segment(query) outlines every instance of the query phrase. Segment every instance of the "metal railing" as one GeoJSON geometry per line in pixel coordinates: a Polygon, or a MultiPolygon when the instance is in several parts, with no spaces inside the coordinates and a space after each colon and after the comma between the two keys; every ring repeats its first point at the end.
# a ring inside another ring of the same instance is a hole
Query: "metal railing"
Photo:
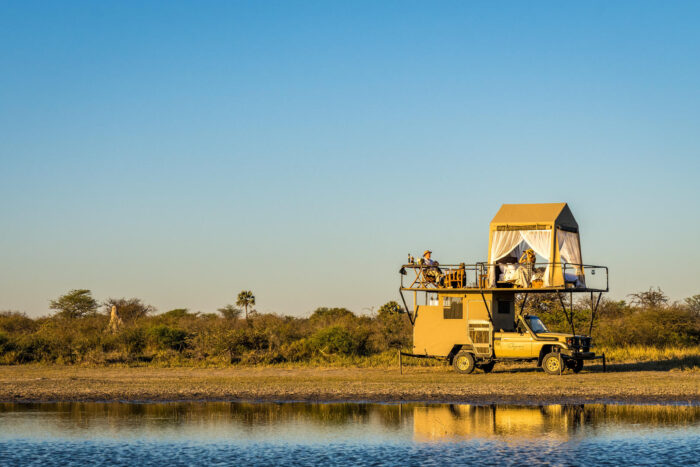
{"type": "Polygon", "coordinates": [[[400,270],[402,290],[410,290],[432,292],[444,290],[475,289],[481,290],[504,289],[511,288],[523,290],[540,291],[565,289],[579,291],[607,292],[609,288],[608,267],[595,265],[576,265],[568,263],[490,263],[481,262],[472,264],[444,264],[427,265],[416,263],[403,264],[400,270]]]}

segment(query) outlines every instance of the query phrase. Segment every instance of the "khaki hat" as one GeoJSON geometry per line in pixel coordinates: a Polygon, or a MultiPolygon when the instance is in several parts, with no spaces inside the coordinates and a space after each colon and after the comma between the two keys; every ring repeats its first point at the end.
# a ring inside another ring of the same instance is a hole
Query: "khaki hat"
{"type": "Polygon", "coordinates": [[[426,254],[431,253],[432,255],[432,251],[430,250],[425,250],[423,254],[423,256],[428,255],[426,254]]]}

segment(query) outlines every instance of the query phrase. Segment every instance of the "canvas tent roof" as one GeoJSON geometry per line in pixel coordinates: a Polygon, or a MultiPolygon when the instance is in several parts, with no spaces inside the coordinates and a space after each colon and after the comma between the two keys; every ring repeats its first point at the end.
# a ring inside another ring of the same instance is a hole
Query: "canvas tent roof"
{"type": "Polygon", "coordinates": [[[545,204],[503,204],[490,224],[489,253],[488,260],[489,266],[488,283],[493,288],[496,284],[497,278],[494,263],[509,262],[502,259],[510,257],[515,251],[515,259],[519,258],[526,247],[530,248],[547,263],[544,275],[544,285],[563,285],[567,276],[561,264],[573,265],[575,269],[575,282],[585,285],[581,257],[581,252],[578,225],[566,203],[547,203],[545,204]]]}
{"type": "Polygon", "coordinates": [[[578,225],[571,211],[566,203],[543,203],[539,204],[503,204],[491,222],[491,228],[501,225],[544,224],[543,223],[553,224],[560,227],[574,229],[578,230],[578,225]]]}

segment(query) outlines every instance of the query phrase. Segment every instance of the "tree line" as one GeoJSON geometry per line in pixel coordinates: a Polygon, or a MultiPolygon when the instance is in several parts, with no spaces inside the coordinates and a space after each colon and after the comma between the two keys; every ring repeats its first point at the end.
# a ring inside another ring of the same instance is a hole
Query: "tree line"
{"type": "MultiPolygon", "coordinates": [[[[15,311],[0,311],[0,364],[18,364],[35,362],[77,364],[147,364],[176,365],[309,363],[372,364],[392,361],[397,349],[412,350],[412,328],[404,309],[395,301],[387,302],[371,315],[358,315],[343,307],[322,307],[315,310],[307,318],[256,312],[255,297],[251,291],[242,291],[233,303],[222,306],[217,313],[193,312],[183,307],[161,313],[138,298],[109,298],[100,304],[87,289],[75,289],[49,302],[52,315],[34,318],[15,311]],[[110,326],[112,306],[116,308],[121,323],[116,327],[110,326]]],[[[700,294],[679,302],[671,302],[659,288],[629,295],[628,300],[602,300],[593,332],[594,342],[599,346],[611,348],[637,345],[655,347],[700,345],[700,294]]],[[[557,296],[544,294],[529,298],[524,307],[525,312],[538,315],[552,331],[570,332],[570,325],[561,309],[557,296]]],[[[577,333],[588,333],[590,303],[586,299],[573,303],[573,320],[577,333]]]]}

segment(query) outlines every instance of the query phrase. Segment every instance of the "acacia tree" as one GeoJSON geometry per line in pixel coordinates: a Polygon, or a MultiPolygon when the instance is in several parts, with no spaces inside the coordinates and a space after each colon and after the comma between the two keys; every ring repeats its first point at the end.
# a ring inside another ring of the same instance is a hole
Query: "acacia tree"
{"type": "Polygon", "coordinates": [[[54,300],[50,300],[50,309],[57,311],[57,315],[62,317],[71,319],[91,315],[96,313],[98,308],[98,302],[92,297],[90,289],[74,289],[54,300]]]}
{"type": "Polygon", "coordinates": [[[245,309],[245,318],[248,319],[249,311],[249,307],[255,305],[255,297],[251,291],[246,291],[244,290],[239,293],[237,298],[236,305],[245,309]]]}
{"type": "Polygon", "coordinates": [[[235,320],[239,318],[242,312],[240,308],[235,306],[231,304],[228,304],[223,307],[218,309],[217,311],[222,314],[225,319],[231,320],[235,320]]]}
{"type": "Polygon", "coordinates": [[[387,316],[398,315],[404,312],[403,308],[395,301],[391,301],[386,303],[380,307],[377,313],[378,317],[383,317],[387,316]]]}
{"type": "Polygon", "coordinates": [[[689,297],[685,299],[685,303],[689,310],[693,313],[699,316],[700,316],[700,294],[696,294],[695,296],[689,297]]]}
{"type": "Polygon", "coordinates": [[[651,286],[648,290],[637,293],[629,294],[632,303],[642,308],[660,308],[666,306],[669,301],[668,296],[658,287],[655,289],[651,286]]]}

